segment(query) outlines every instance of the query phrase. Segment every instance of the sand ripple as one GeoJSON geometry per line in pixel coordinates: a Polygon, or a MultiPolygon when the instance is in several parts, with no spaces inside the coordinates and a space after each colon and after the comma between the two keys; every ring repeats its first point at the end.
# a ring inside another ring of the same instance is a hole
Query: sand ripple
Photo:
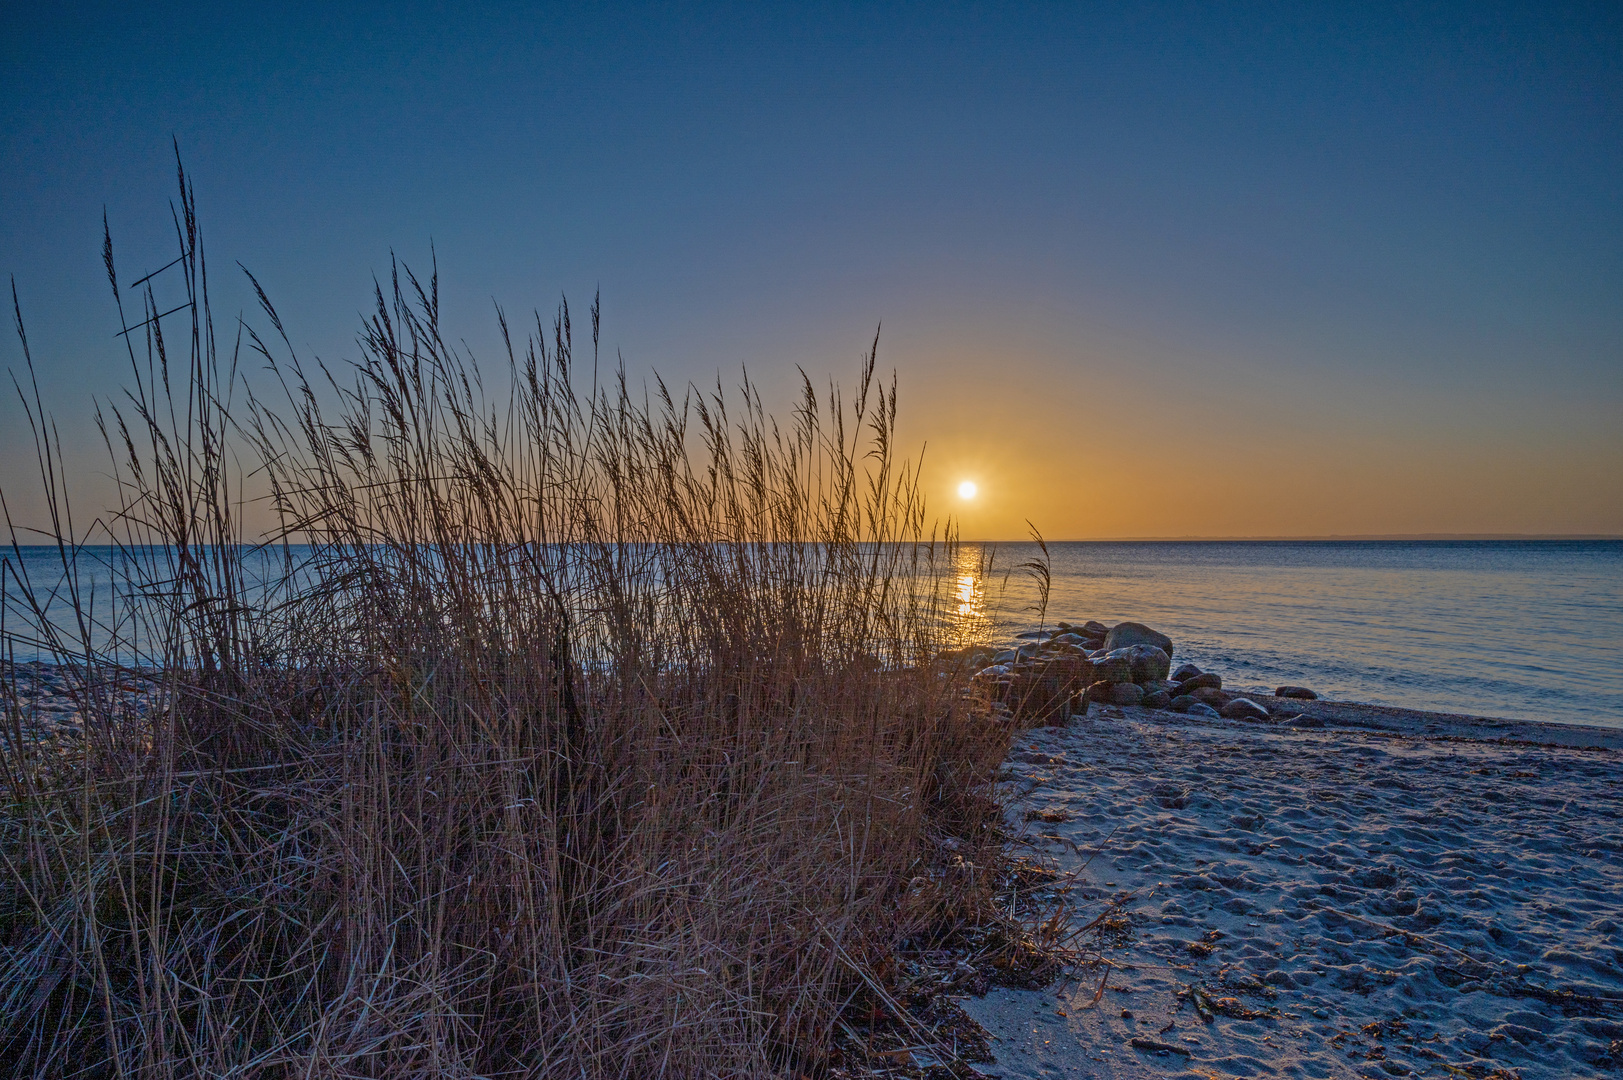
{"type": "Polygon", "coordinates": [[[1008,781],[1029,789],[1014,812],[1064,810],[1069,821],[1027,826],[1037,847],[1071,869],[1102,848],[1077,881],[1093,897],[1131,891],[1132,940],[1103,950],[1118,966],[1099,1005],[1087,1009],[1093,986],[1042,995],[1004,991],[965,1005],[1000,1038],[998,1071],[1007,1076],[1475,1076],[1570,1077],[1623,1071],[1623,759],[1617,749],[1586,750],[1353,730],[1294,731],[1128,710],[1093,711],[1093,719],[1028,734],[1010,759],[1008,781]],[[1187,1051],[1133,1048],[1131,1039],[1187,1051]]]}

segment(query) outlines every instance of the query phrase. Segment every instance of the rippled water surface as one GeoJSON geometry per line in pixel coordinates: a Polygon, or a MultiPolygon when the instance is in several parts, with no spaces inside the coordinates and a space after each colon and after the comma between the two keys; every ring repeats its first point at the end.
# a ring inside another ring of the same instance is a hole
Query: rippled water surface
{"type": "MultiPolygon", "coordinates": [[[[1377,542],[1316,542],[1050,543],[1051,586],[1047,620],[1143,621],[1172,636],[1178,657],[1218,671],[1239,688],[1271,687],[1284,682],[1309,685],[1327,697],[1488,716],[1623,727],[1623,541],[1377,542]]],[[[994,548],[994,573],[973,582],[975,596],[997,613],[997,634],[1005,638],[1036,624],[1031,577],[1010,569],[1039,554],[1034,544],[1006,544],[994,548]]]]}

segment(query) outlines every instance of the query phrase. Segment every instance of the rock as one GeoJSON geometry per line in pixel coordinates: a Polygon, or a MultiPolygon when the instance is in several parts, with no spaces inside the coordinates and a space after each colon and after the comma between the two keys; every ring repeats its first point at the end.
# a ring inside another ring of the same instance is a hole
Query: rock
{"type": "Polygon", "coordinates": [[[1265,708],[1247,698],[1240,697],[1232,700],[1223,706],[1220,711],[1221,716],[1228,719],[1252,721],[1271,721],[1271,716],[1265,708]]]}
{"type": "Polygon", "coordinates": [[[1107,650],[1112,650],[1138,644],[1150,645],[1160,649],[1171,659],[1173,652],[1173,643],[1170,638],[1142,624],[1134,622],[1122,622],[1111,628],[1106,635],[1104,646],[1107,650]]]}
{"type": "Polygon", "coordinates": [[[1187,712],[1189,708],[1195,705],[1200,704],[1196,698],[1186,695],[1172,697],[1167,706],[1171,711],[1182,713],[1187,712]]]}
{"type": "Polygon", "coordinates": [[[1220,719],[1221,717],[1218,711],[1210,706],[1200,702],[1196,702],[1185,709],[1186,715],[1200,716],[1212,719],[1220,719]]]}
{"type": "Polygon", "coordinates": [[[1125,654],[1125,650],[1105,654],[1105,655],[1093,661],[1095,680],[1116,683],[1130,683],[1134,681],[1131,659],[1125,654]]]}
{"type": "Polygon", "coordinates": [[[1222,681],[1220,676],[1214,673],[1202,673],[1180,681],[1178,688],[1179,692],[1185,694],[1192,693],[1196,690],[1204,688],[1221,689],[1222,681]]]}
{"type": "Polygon", "coordinates": [[[1177,690],[1177,684],[1163,679],[1152,679],[1150,680],[1139,680],[1139,684],[1144,688],[1146,695],[1161,692],[1166,693],[1170,699],[1177,690]]]}
{"type": "Polygon", "coordinates": [[[1120,684],[1103,681],[1098,681],[1089,685],[1084,693],[1085,702],[1092,703],[1109,704],[1113,703],[1113,687],[1120,684]]]}
{"type": "Polygon", "coordinates": [[[1200,669],[1192,663],[1184,663],[1171,673],[1170,679],[1176,682],[1183,682],[1203,674],[1200,669]]]}
{"type": "Polygon", "coordinates": [[[1281,726],[1302,729],[1318,729],[1325,727],[1325,721],[1319,718],[1305,715],[1297,715],[1281,722],[1281,726]]]}
{"type": "Polygon", "coordinates": [[[1112,702],[1117,705],[1126,706],[1135,706],[1141,704],[1144,696],[1142,688],[1132,682],[1122,682],[1114,685],[1112,691],[1112,702]]]}
{"type": "Polygon", "coordinates": [[[1141,702],[1143,707],[1157,709],[1164,709],[1171,703],[1171,695],[1162,689],[1151,692],[1146,692],[1141,702]]]}
{"type": "Polygon", "coordinates": [[[1081,637],[1073,633],[1066,632],[1062,632],[1051,639],[1051,641],[1063,644],[1081,646],[1085,640],[1081,637]]]}
{"type": "Polygon", "coordinates": [[[1139,644],[1129,646],[1121,651],[1127,655],[1131,665],[1134,682],[1141,683],[1153,680],[1158,681],[1166,677],[1170,668],[1170,656],[1162,649],[1156,646],[1139,644]]]}
{"type": "Polygon", "coordinates": [[[1307,687],[1285,685],[1275,689],[1274,696],[1280,698],[1302,700],[1318,700],[1318,694],[1307,687]]]}
{"type": "Polygon", "coordinates": [[[1103,624],[1093,620],[1088,620],[1081,628],[1083,635],[1089,637],[1096,637],[1102,639],[1108,635],[1109,629],[1103,624]]]}
{"type": "Polygon", "coordinates": [[[1199,687],[1188,695],[1200,702],[1218,708],[1228,703],[1234,695],[1213,687],[1199,687]]]}
{"type": "Polygon", "coordinates": [[[1018,655],[1015,650],[1005,650],[998,653],[993,657],[994,663],[999,664],[1005,664],[1012,663],[1017,659],[1018,655]]]}

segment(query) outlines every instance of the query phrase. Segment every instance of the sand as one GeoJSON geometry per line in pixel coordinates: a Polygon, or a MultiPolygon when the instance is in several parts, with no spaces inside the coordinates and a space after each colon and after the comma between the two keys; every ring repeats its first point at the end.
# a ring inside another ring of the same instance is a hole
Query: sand
{"type": "Polygon", "coordinates": [[[1098,974],[1041,993],[1000,990],[962,1004],[993,1036],[997,1062],[982,1071],[1001,1077],[1449,1076],[1542,1078],[1623,1075],[1623,733],[1315,702],[1301,711],[1328,721],[1322,729],[1205,720],[1150,710],[1093,707],[1088,717],[1021,735],[1007,764],[1012,820],[1035,850],[1075,875],[1078,918],[1097,915],[1103,898],[1125,894],[1124,921],[1094,945],[1113,966],[1101,999],[1094,1005],[1098,974]]]}

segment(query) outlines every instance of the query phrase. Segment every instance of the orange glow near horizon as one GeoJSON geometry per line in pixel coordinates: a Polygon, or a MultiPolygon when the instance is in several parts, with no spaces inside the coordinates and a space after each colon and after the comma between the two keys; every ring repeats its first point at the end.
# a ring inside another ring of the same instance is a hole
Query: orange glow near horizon
{"type": "Polygon", "coordinates": [[[912,396],[900,411],[897,445],[920,454],[930,520],[952,520],[965,541],[1024,541],[1033,525],[1050,541],[1094,539],[1478,535],[1617,535],[1623,531],[1623,450],[1588,420],[1551,434],[1533,416],[1487,425],[1463,423],[1457,404],[1420,394],[1394,407],[1370,386],[1321,395],[1255,371],[1180,367],[1177,359],[1119,345],[1065,356],[1060,345],[1019,340],[999,355],[996,368],[1029,372],[1027,381],[1007,382],[987,377],[984,356],[998,352],[990,340],[977,350],[934,337],[898,343],[894,359],[912,396]],[[1155,416],[1099,404],[1155,400],[1155,416]],[[975,482],[974,498],[959,489],[975,482]]]}

